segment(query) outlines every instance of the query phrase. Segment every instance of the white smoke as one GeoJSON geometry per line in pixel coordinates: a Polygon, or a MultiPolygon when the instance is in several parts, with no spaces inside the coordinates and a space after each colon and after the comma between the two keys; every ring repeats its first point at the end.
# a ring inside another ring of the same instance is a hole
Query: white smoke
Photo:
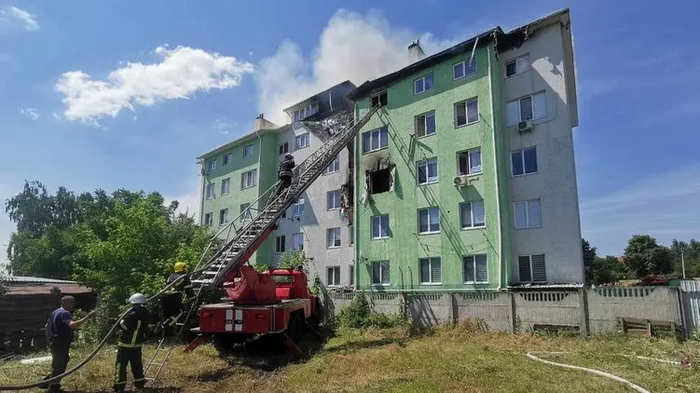
{"type": "MultiPolygon", "coordinates": [[[[358,86],[364,82],[397,70],[409,64],[407,47],[414,40],[418,38],[427,56],[458,43],[461,39],[439,40],[429,33],[416,33],[407,29],[392,27],[380,13],[371,11],[364,15],[341,9],[332,16],[319,38],[319,42],[309,59],[305,58],[298,45],[290,41],[283,42],[273,56],[265,58],[261,61],[256,77],[258,87],[259,111],[265,114],[266,118],[278,125],[289,123],[289,117],[281,111],[303,99],[348,79],[358,86]]],[[[473,35],[476,31],[464,31],[473,35]]]]}

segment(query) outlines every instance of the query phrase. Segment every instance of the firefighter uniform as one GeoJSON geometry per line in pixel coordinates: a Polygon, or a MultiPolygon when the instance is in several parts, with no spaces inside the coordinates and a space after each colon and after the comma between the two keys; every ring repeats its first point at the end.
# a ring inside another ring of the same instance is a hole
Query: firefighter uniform
{"type": "Polygon", "coordinates": [[[185,314],[183,297],[185,302],[189,302],[196,297],[193,290],[193,286],[187,272],[186,264],[179,262],[175,264],[175,273],[171,274],[167,281],[168,285],[178,280],[173,286],[171,286],[161,299],[164,317],[162,325],[164,338],[170,337],[173,334],[175,326],[185,314]]]}
{"type": "Polygon", "coordinates": [[[148,323],[149,316],[145,306],[146,300],[143,294],[133,294],[129,300],[133,304],[132,308],[119,323],[119,326],[122,330],[118,345],[115,368],[115,382],[113,388],[115,392],[124,392],[127,381],[127,367],[130,363],[134,381],[134,385],[138,388],[143,388],[146,382],[143,370],[142,353],[142,345],[144,341],[148,323]]]}
{"type": "Polygon", "coordinates": [[[282,161],[279,166],[278,171],[278,177],[280,184],[277,190],[276,195],[280,194],[290,186],[294,175],[293,172],[293,168],[295,167],[295,163],[292,154],[287,153],[282,161]]]}

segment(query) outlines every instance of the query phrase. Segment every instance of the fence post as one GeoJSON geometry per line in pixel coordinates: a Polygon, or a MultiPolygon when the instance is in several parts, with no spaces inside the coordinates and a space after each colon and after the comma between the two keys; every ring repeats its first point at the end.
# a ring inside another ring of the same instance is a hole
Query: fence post
{"type": "Polygon", "coordinates": [[[511,314],[511,333],[516,333],[516,327],[517,323],[516,319],[517,317],[517,313],[515,299],[515,294],[514,292],[510,292],[509,294],[511,314]]]}
{"type": "Polygon", "coordinates": [[[587,336],[590,334],[589,319],[588,307],[587,290],[585,287],[579,288],[579,308],[581,315],[580,330],[581,336],[587,336]]]}

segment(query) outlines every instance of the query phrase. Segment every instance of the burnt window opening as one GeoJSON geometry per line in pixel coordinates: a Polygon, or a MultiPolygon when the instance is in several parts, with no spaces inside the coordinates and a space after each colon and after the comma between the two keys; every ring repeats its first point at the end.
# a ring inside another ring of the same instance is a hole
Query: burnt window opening
{"type": "Polygon", "coordinates": [[[386,106],[387,104],[387,92],[385,91],[376,95],[371,98],[371,103],[372,107],[379,106],[377,105],[386,106]]]}
{"type": "Polygon", "coordinates": [[[369,194],[377,194],[386,192],[390,192],[392,182],[391,169],[389,168],[385,168],[368,173],[369,179],[369,194]]]}

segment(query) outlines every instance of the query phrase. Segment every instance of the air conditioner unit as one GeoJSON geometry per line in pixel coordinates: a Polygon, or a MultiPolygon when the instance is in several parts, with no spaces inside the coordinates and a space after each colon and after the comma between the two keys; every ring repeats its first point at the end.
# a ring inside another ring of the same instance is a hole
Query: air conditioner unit
{"type": "Polygon", "coordinates": [[[532,121],[528,120],[526,121],[522,121],[518,123],[518,131],[521,133],[529,132],[532,131],[533,127],[533,125],[532,121]]]}
{"type": "Polygon", "coordinates": [[[453,180],[455,187],[463,187],[469,184],[466,175],[461,175],[454,177],[454,180],[453,180]]]}

